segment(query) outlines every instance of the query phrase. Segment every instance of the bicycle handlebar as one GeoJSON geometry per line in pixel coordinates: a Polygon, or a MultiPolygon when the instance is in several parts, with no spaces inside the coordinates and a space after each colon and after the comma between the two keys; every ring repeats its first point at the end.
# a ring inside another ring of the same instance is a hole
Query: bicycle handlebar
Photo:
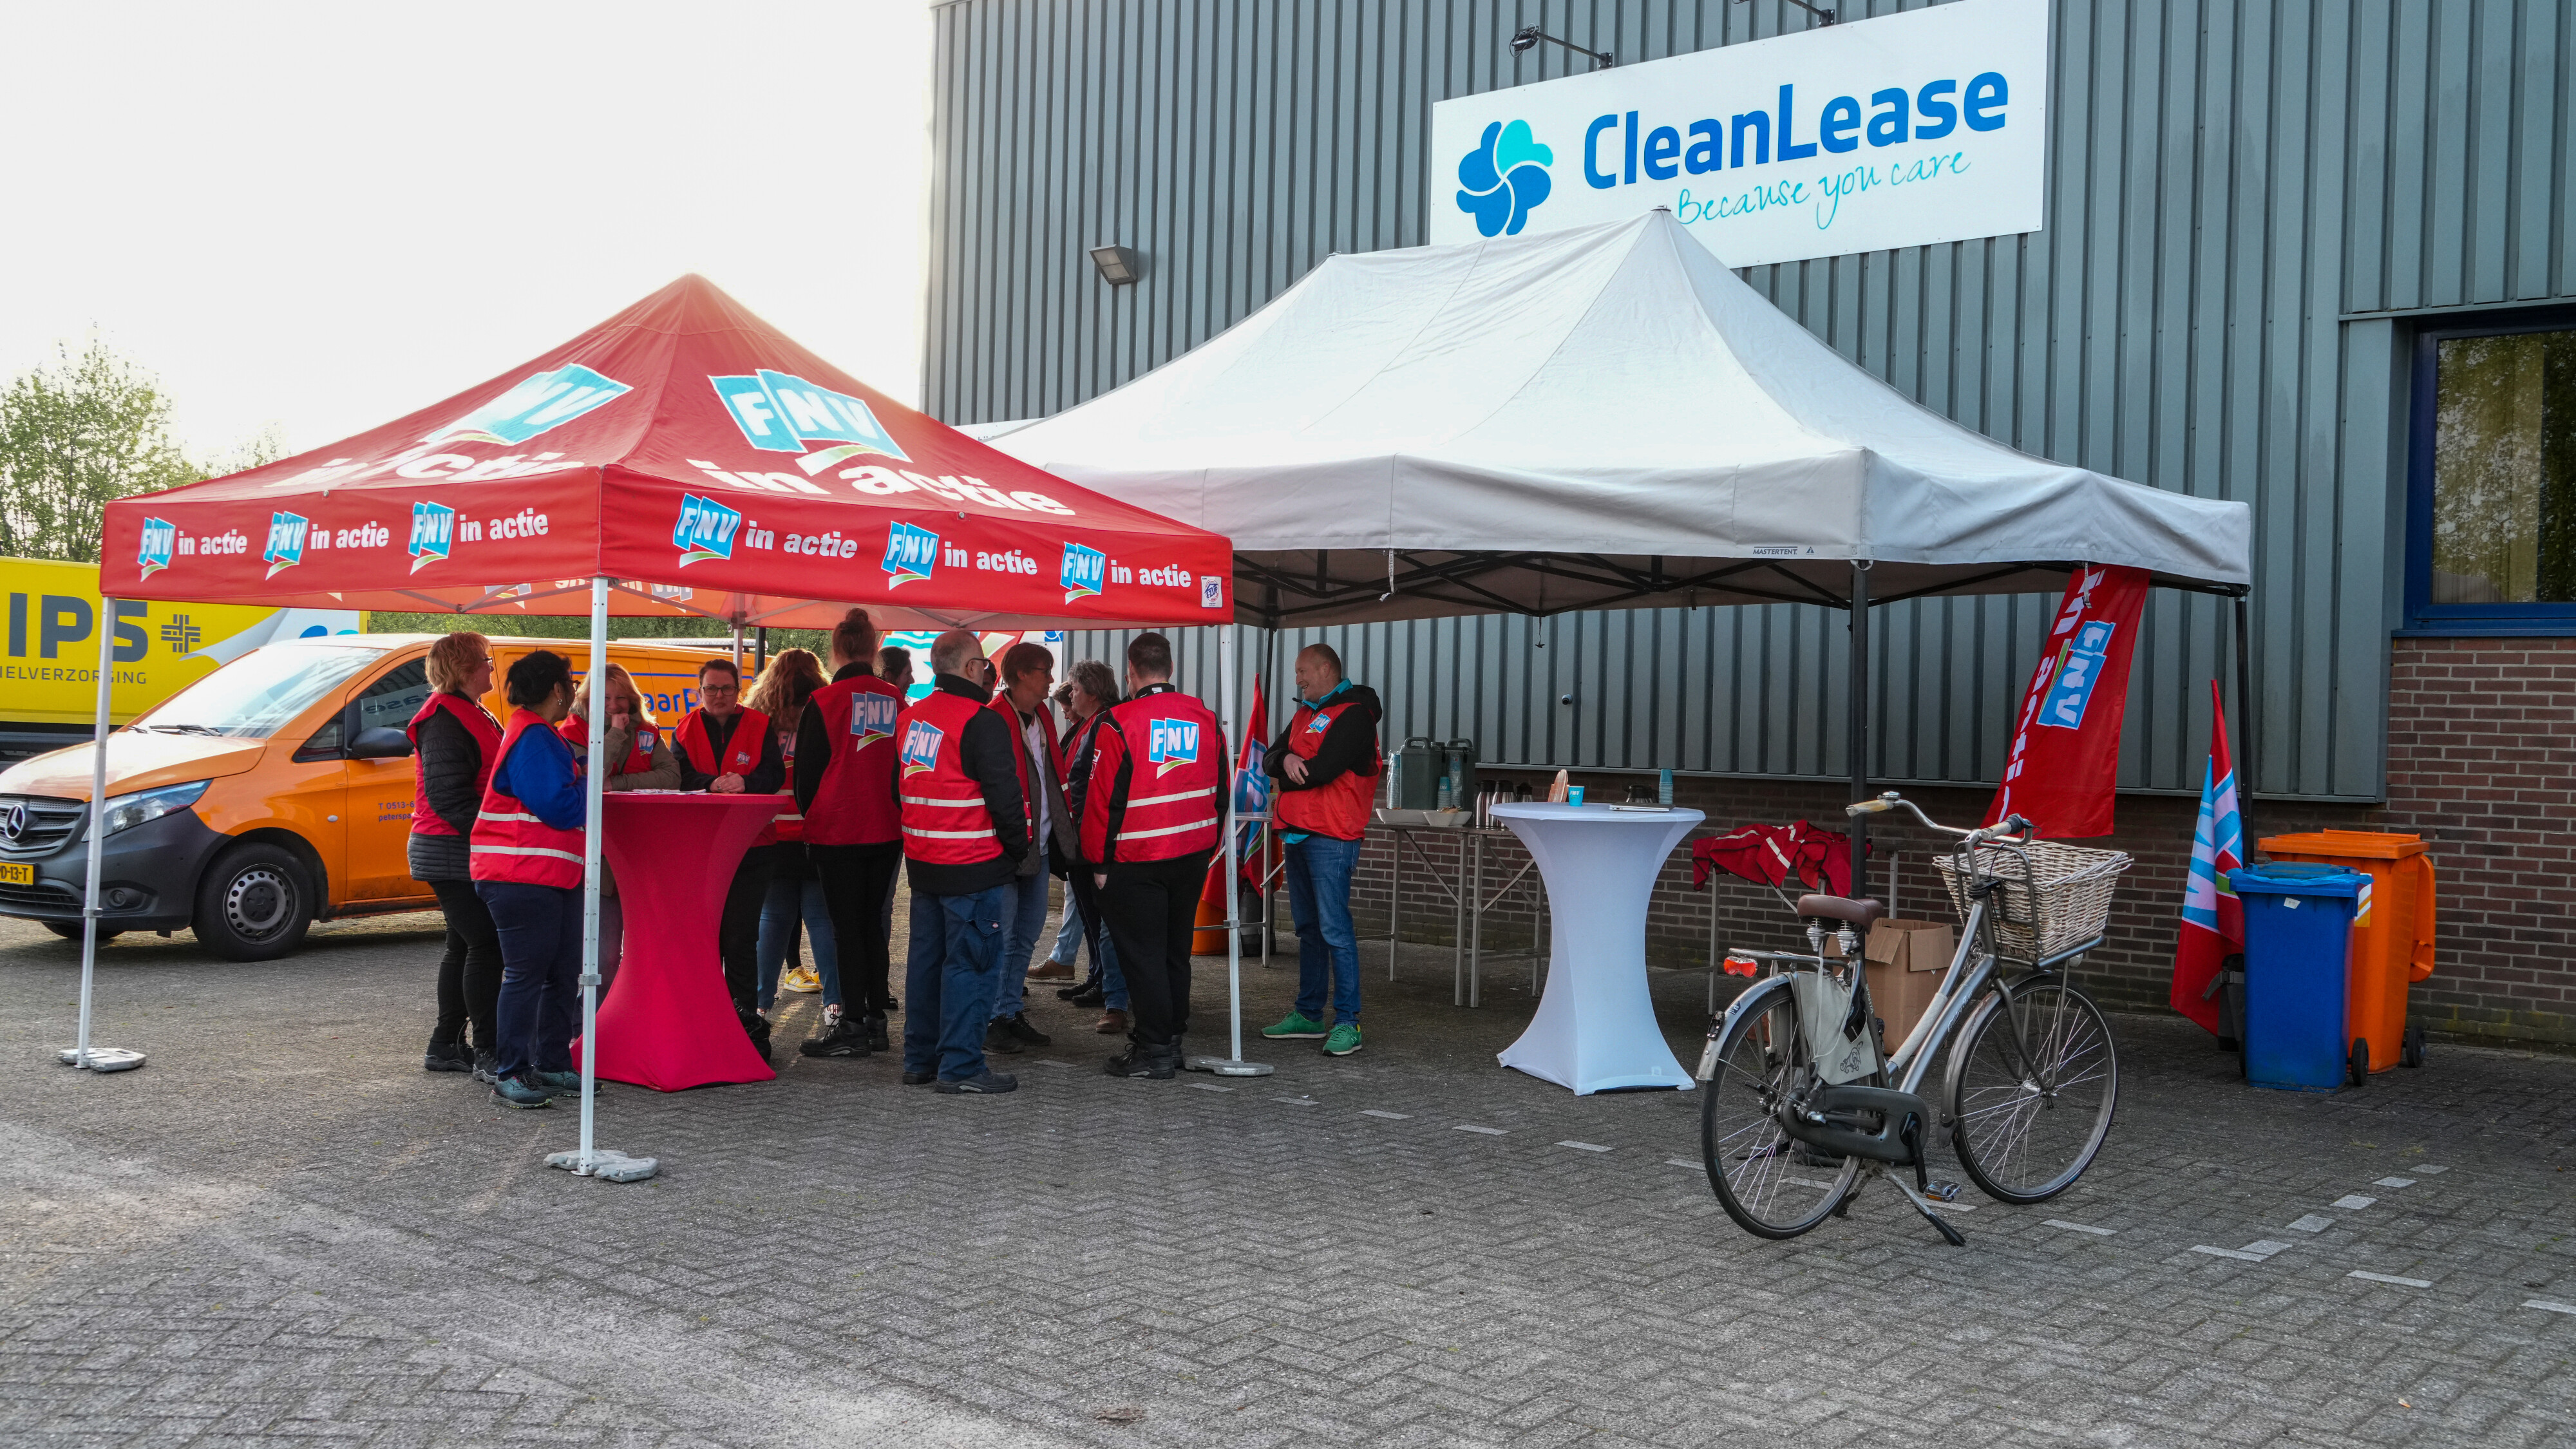
{"type": "Polygon", "coordinates": [[[1890,812],[1901,807],[1925,827],[1961,839],[1963,849],[1986,843],[2025,843],[2035,836],[2034,822],[2015,813],[1992,825],[1971,829],[1945,826],[1933,821],[1916,804],[1889,790],[1876,799],[1852,803],[1845,807],[1846,817],[1856,819],[1865,815],[1890,812]]]}

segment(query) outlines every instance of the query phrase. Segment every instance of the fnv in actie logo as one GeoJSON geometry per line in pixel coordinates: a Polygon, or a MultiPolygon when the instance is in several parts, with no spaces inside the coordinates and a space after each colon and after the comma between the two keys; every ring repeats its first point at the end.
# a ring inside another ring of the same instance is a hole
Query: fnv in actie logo
{"type": "Polygon", "coordinates": [[[1105,556],[1102,552],[1069,541],[1064,547],[1060,576],[1065,602],[1100,595],[1105,578],[1105,556]]]}
{"type": "Polygon", "coordinates": [[[1526,120],[1488,123],[1478,146],[1460,161],[1457,174],[1462,188],[1455,197],[1459,209],[1473,217],[1481,236],[1519,235],[1532,211],[1551,195],[1552,148],[1536,142],[1526,120]]]}
{"type": "Polygon", "coordinates": [[[432,434],[425,441],[475,441],[506,444],[519,444],[609,403],[630,390],[629,386],[578,364],[531,375],[494,400],[432,434]]]}
{"type": "Polygon", "coordinates": [[[263,559],[270,565],[266,577],[273,578],[283,570],[300,564],[309,529],[309,519],[289,512],[272,512],[263,559]]]}
{"type": "Polygon", "coordinates": [[[1201,726],[1192,720],[1156,718],[1150,721],[1148,761],[1158,767],[1158,776],[1181,766],[1195,763],[1199,760],[1201,726]]]}
{"type": "Polygon", "coordinates": [[[414,501],[408,550],[413,560],[410,571],[416,573],[424,566],[447,559],[453,543],[455,509],[432,502],[414,501]]]}
{"type": "Polygon", "coordinates": [[[814,384],[792,375],[764,369],[747,376],[713,376],[709,379],[732,420],[752,447],[766,451],[807,454],[796,461],[808,476],[852,456],[869,452],[908,461],[908,457],[862,399],[814,384]],[[820,451],[806,452],[820,443],[820,451]]]}
{"type": "Polygon", "coordinates": [[[863,749],[878,740],[891,739],[902,701],[899,697],[862,692],[853,696],[848,731],[854,742],[853,749],[863,749]]]}
{"type": "Polygon", "coordinates": [[[905,583],[926,580],[931,577],[939,554],[940,538],[937,534],[910,524],[890,524],[882,568],[889,575],[888,588],[892,589],[905,583]]]}
{"type": "Polygon", "coordinates": [[[710,559],[730,560],[736,533],[742,521],[741,513],[712,499],[685,494],[672,537],[673,546],[680,550],[679,567],[710,559]]]}
{"type": "Polygon", "coordinates": [[[140,534],[137,561],[140,577],[148,577],[153,573],[170,566],[175,548],[176,532],[173,523],[156,518],[146,518],[140,534]]]}
{"type": "Polygon", "coordinates": [[[906,726],[901,747],[900,760],[905,776],[932,769],[936,763],[939,748],[944,738],[944,732],[925,720],[915,719],[906,726]]]}

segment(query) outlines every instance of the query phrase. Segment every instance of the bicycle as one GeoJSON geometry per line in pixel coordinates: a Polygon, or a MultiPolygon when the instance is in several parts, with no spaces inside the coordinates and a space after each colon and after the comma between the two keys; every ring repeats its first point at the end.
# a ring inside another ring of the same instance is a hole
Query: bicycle
{"type": "Polygon", "coordinates": [[[1958,1186],[1930,1180],[1924,1149],[1929,1132],[1946,1127],[1963,1169],[1989,1197],[2016,1205],[2043,1202],[2071,1188],[2100,1151],[2116,1111],[2117,1047],[2101,1009],[2058,969],[2100,943],[2114,882],[2130,863],[2126,854],[2043,842],[2022,816],[1973,830],[1942,826],[1894,791],[1845,807],[1850,818],[1904,808],[1926,827],[1958,839],[1958,850],[1937,858],[1963,923],[1957,948],[1929,1005],[1899,1048],[1887,1053],[1871,1012],[1860,944],[1885,911],[1880,901],[1811,894],[1796,902],[1812,953],[1728,952],[1762,973],[1712,1026],[1695,1076],[1703,1088],[1702,1152],[1711,1187],[1730,1216],[1747,1231],[1773,1240],[1798,1237],[1846,1210],[1864,1175],[1887,1177],[1953,1247],[1966,1241],[1934,1208],[1958,1198],[1958,1186]],[[1946,1048],[1949,1068],[1936,1095],[1921,1088],[1946,1048]],[[1841,955],[1824,953],[1828,921],[1841,955]]]}

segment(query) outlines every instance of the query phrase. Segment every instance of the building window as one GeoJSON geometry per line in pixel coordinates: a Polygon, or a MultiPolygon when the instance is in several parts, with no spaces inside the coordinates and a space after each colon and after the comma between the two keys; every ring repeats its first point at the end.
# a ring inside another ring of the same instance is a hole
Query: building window
{"type": "Polygon", "coordinates": [[[2576,632],[2576,325],[2440,330],[2421,336],[2417,358],[2410,621],[2415,629],[2445,632],[2576,632]]]}

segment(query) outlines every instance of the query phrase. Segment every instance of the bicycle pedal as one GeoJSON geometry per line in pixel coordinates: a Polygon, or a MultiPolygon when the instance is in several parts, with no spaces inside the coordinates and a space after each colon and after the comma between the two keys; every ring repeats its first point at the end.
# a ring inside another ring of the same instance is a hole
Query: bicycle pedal
{"type": "Polygon", "coordinates": [[[1933,1201],[1945,1204],[1956,1202],[1961,1195],[1962,1189],[1958,1183],[1934,1180],[1926,1183],[1922,1189],[1924,1196],[1933,1201]]]}

